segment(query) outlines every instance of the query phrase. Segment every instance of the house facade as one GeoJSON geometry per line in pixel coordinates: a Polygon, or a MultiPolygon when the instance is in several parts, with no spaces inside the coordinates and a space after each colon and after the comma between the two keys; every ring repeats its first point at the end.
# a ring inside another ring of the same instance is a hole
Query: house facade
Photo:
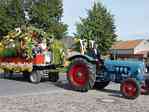
{"type": "Polygon", "coordinates": [[[130,40],[126,41],[123,41],[115,42],[111,49],[110,50],[111,58],[116,59],[125,59],[140,60],[147,60],[149,56],[149,40],[130,40]]]}

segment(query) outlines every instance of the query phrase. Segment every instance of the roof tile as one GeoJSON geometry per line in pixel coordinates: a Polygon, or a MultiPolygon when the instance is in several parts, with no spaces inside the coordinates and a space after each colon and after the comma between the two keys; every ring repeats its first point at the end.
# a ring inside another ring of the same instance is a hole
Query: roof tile
{"type": "Polygon", "coordinates": [[[139,45],[143,40],[130,40],[126,41],[123,41],[115,42],[113,46],[112,45],[112,49],[122,49],[123,50],[128,49],[132,49],[139,45]]]}

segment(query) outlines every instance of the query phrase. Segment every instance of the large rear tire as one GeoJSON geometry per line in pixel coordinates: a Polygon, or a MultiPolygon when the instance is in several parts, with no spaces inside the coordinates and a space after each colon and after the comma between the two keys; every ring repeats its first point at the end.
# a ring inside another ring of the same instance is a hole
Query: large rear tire
{"type": "Polygon", "coordinates": [[[41,71],[33,71],[29,76],[29,80],[31,83],[38,84],[41,80],[41,76],[42,76],[40,72],[41,71]]]}
{"type": "Polygon", "coordinates": [[[123,96],[128,99],[136,99],[140,94],[140,87],[136,80],[134,79],[130,78],[125,80],[122,82],[122,83],[120,88],[123,96]]]}
{"type": "Polygon", "coordinates": [[[76,58],[76,59],[72,61],[69,67],[67,75],[67,80],[68,78],[69,83],[74,90],[80,91],[84,92],[89,90],[89,89],[93,88],[94,82],[95,84],[96,76],[96,66],[95,66],[92,64],[81,58],[76,58]]]}

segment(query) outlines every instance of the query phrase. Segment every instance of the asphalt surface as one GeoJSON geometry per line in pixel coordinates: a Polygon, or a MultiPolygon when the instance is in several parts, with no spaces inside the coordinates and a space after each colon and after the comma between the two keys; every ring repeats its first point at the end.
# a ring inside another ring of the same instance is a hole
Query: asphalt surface
{"type": "Polygon", "coordinates": [[[48,81],[48,78],[46,78],[42,79],[41,83],[37,84],[33,84],[24,79],[22,75],[20,74],[14,74],[11,78],[7,76],[6,78],[0,78],[0,96],[12,96],[23,95],[38,94],[54,92],[64,90],[62,89],[67,88],[67,81],[65,75],[66,74],[61,74],[60,77],[59,81],[55,83],[48,81]]]}
{"type": "MultiPolygon", "coordinates": [[[[9,78],[9,77],[4,78],[0,78],[0,96],[9,96],[26,95],[35,94],[50,93],[60,91],[67,90],[71,90],[71,88],[68,84],[66,77],[66,74],[60,74],[60,79],[56,82],[54,83],[49,81],[48,78],[41,79],[43,80],[38,84],[33,84],[24,79],[24,77],[20,74],[13,74],[13,77],[9,78]]],[[[116,91],[117,91],[116,93],[118,93],[119,89],[119,84],[116,84],[112,83],[106,88],[109,88],[112,94],[115,94],[115,90],[116,91]]],[[[148,78],[149,78],[149,74],[145,74],[145,77],[148,78]]]]}
{"type": "Polygon", "coordinates": [[[32,84],[25,80],[24,79],[21,75],[16,75],[10,79],[11,78],[1,79],[0,80],[0,112],[149,112],[149,95],[140,95],[137,99],[133,100],[130,100],[123,98],[119,90],[119,84],[116,84],[112,83],[103,90],[102,91],[96,90],[91,90],[85,93],[78,92],[71,90],[71,89],[68,84],[64,73],[60,75],[60,79],[58,82],[54,83],[50,82],[46,79],[42,80],[42,82],[38,84],[32,84]]]}

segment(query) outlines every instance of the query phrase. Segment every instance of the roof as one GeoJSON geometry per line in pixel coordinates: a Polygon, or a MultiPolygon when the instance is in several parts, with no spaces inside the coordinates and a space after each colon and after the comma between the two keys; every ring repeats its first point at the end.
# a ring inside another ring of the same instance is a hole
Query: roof
{"type": "Polygon", "coordinates": [[[126,41],[123,41],[115,42],[113,46],[112,45],[112,49],[116,49],[125,50],[126,49],[127,50],[128,49],[132,49],[138,46],[143,40],[130,40],[126,41]]]}
{"type": "Polygon", "coordinates": [[[149,51],[145,50],[147,51],[139,51],[134,54],[148,54],[149,52],[149,51]]]}

